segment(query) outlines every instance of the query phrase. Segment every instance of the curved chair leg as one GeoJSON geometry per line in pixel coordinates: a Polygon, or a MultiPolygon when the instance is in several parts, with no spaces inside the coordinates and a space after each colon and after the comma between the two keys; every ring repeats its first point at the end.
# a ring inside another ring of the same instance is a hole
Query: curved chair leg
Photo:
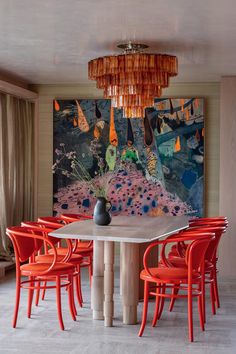
{"type": "Polygon", "coordinates": [[[57,304],[58,316],[60,327],[63,331],[64,329],[64,325],[62,316],[61,301],[61,283],[60,276],[57,276],[56,279],[56,296],[57,304]]]}
{"type": "MultiPolygon", "coordinates": [[[[160,306],[159,312],[158,315],[158,320],[159,320],[162,314],[164,307],[165,298],[163,297],[161,297],[160,306]]],[[[166,285],[164,284],[163,283],[162,290],[162,294],[165,294],[166,289],[166,285]]]]}
{"type": "Polygon", "coordinates": [[[69,307],[72,319],[75,321],[76,321],[76,316],[74,306],[74,299],[73,282],[73,276],[74,275],[68,277],[68,278],[70,282],[70,284],[68,288],[68,293],[69,307]]]}
{"type": "Polygon", "coordinates": [[[159,311],[160,300],[160,296],[157,295],[161,292],[161,284],[158,284],[158,286],[156,290],[156,294],[157,294],[155,303],[154,318],[153,316],[152,326],[155,327],[158,319],[159,311]]]}
{"type": "Polygon", "coordinates": [[[77,271],[78,273],[75,277],[75,282],[76,294],[77,300],[79,304],[80,307],[83,307],[83,301],[81,287],[80,270],[79,264],[77,267],[77,271]]]}
{"type": "Polygon", "coordinates": [[[214,285],[214,289],[216,304],[217,308],[220,308],[220,303],[218,289],[218,287],[217,274],[215,266],[213,271],[214,285]]]}
{"type": "Polygon", "coordinates": [[[140,326],[139,334],[137,335],[142,336],[146,323],[147,317],[148,304],[149,292],[149,284],[146,280],[144,283],[144,298],[143,311],[141,327],[140,326]]]}
{"type": "Polygon", "coordinates": [[[203,312],[202,301],[201,296],[198,296],[198,307],[199,315],[200,325],[203,332],[205,330],[204,323],[203,312]]]}
{"type": "Polygon", "coordinates": [[[18,314],[20,299],[20,289],[21,291],[20,282],[20,278],[17,274],[16,277],[16,292],[15,307],[14,312],[13,323],[12,325],[14,329],[16,326],[18,314]]]}
{"type": "Polygon", "coordinates": [[[215,303],[215,298],[214,285],[212,280],[213,278],[212,272],[211,271],[210,277],[211,281],[210,286],[210,294],[211,300],[212,314],[214,315],[216,314],[215,303]]]}
{"type": "Polygon", "coordinates": [[[93,268],[93,263],[92,256],[87,257],[89,258],[89,268],[88,266],[89,270],[89,273],[90,287],[92,287],[92,282],[93,268]]]}
{"type": "MultiPolygon", "coordinates": [[[[30,289],[29,287],[28,292],[28,306],[27,315],[29,319],[31,316],[31,312],[32,304],[34,293],[34,289],[30,289]]],[[[30,281],[29,284],[30,287],[34,287],[34,278],[32,277],[28,277],[30,281]]]]}
{"type": "Polygon", "coordinates": [[[40,295],[40,289],[41,283],[42,282],[38,281],[38,287],[36,291],[35,304],[35,306],[38,306],[40,295]]]}
{"type": "MultiPolygon", "coordinates": [[[[76,317],[77,315],[77,311],[74,299],[74,296],[72,298],[72,302],[73,310],[76,317]]],[[[72,289],[74,295],[74,293],[74,285],[72,281],[72,289]]]]}
{"type": "Polygon", "coordinates": [[[42,292],[42,298],[40,299],[44,300],[45,298],[46,291],[47,281],[44,281],[44,285],[43,283],[44,288],[42,292]]]}
{"type": "Polygon", "coordinates": [[[188,289],[188,316],[189,332],[189,338],[190,342],[193,342],[193,321],[192,304],[192,284],[189,280],[188,289]]]}
{"type": "Polygon", "coordinates": [[[172,293],[173,297],[171,299],[169,307],[169,311],[171,312],[173,310],[174,304],[176,300],[176,297],[174,296],[178,295],[179,289],[179,285],[175,286],[174,286],[172,290],[172,293]]]}
{"type": "Polygon", "coordinates": [[[206,313],[205,296],[205,273],[204,264],[202,270],[201,287],[201,293],[202,291],[201,300],[202,304],[203,318],[204,323],[206,323],[206,313]]]}

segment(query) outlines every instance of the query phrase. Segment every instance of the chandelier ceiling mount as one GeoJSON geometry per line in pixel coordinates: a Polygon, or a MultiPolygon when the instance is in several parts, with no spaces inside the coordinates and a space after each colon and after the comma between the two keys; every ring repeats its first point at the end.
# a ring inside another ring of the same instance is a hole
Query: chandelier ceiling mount
{"type": "Polygon", "coordinates": [[[123,54],[132,54],[136,53],[141,52],[149,47],[148,45],[139,43],[135,43],[130,41],[126,43],[121,43],[117,45],[117,49],[118,48],[123,50],[123,54]]]}

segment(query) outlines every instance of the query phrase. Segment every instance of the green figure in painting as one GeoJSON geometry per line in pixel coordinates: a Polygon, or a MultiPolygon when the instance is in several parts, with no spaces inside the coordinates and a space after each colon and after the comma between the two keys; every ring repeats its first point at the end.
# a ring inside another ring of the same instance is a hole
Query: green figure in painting
{"type": "Polygon", "coordinates": [[[111,141],[111,144],[109,144],[106,150],[106,153],[105,158],[110,172],[115,170],[117,155],[117,140],[115,139],[111,141]]]}
{"type": "Polygon", "coordinates": [[[124,148],[121,154],[121,161],[130,162],[136,164],[136,166],[138,170],[142,169],[141,160],[140,162],[138,151],[133,145],[134,143],[134,137],[131,123],[130,119],[127,119],[127,147],[124,148]]]}
{"type": "Polygon", "coordinates": [[[139,157],[137,149],[133,146],[133,142],[129,140],[127,142],[127,146],[123,151],[121,156],[121,160],[129,161],[133,163],[141,163],[139,157]]]}

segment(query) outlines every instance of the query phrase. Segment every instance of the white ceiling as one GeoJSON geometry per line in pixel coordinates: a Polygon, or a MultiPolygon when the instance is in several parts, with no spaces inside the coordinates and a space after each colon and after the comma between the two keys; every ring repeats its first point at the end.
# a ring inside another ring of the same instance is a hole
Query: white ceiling
{"type": "Polygon", "coordinates": [[[177,82],[202,81],[219,81],[221,76],[230,75],[236,75],[236,0],[230,0],[62,0],[0,0],[0,71],[16,75],[29,83],[51,84],[56,83],[81,83],[88,82],[87,75],[87,62],[96,57],[120,52],[116,47],[116,43],[130,40],[150,44],[150,51],[166,53],[177,55],[179,59],[179,75],[173,80],[177,82]]]}

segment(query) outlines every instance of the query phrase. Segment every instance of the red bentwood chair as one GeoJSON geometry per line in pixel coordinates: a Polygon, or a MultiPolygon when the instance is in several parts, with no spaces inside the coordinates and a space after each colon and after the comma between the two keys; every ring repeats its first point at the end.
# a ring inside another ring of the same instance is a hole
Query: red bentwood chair
{"type": "MultiPolygon", "coordinates": [[[[206,283],[210,283],[211,287],[212,313],[215,314],[215,302],[218,309],[220,306],[219,296],[218,292],[217,271],[217,251],[222,234],[226,231],[228,224],[227,220],[223,219],[224,218],[218,220],[217,222],[215,217],[214,220],[206,221],[205,222],[199,219],[195,222],[192,222],[190,227],[184,233],[186,235],[187,231],[200,233],[203,232],[215,232],[215,240],[211,242],[208,248],[206,256],[205,268],[205,272],[207,276],[206,283]]],[[[176,248],[169,253],[168,258],[169,262],[174,266],[183,265],[184,261],[186,246],[183,242],[176,244],[176,248]]]]}
{"type": "MultiPolygon", "coordinates": [[[[81,308],[82,306],[82,294],[81,285],[80,270],[80,266],[83,261],[83,257],[77,254],[73,254],[71,248],[71,255],[66,261],[73,264],[75,268],[75,273],[74,271],[73,277],[75,281],[76,297],[81,308]]],[[[49,233],[53,231],[53,229],[48,228],[43,224],[36,222],[29,222],[22,222],[21,225],[33,230],[34,231],[39,231],[43,232],[44,236],[48,238],[52,241],[55,246],[61,241],[54,237],[48,236],[49,233]]],[[[51,262],[54,254],[50,254],[47,245],[44,245],[43,253],[42,255],[42,250],[39,250],[38,254],[35,258],[36,262],[51,262]]],[[[40,288],[38,288],[36,295],[35,301],[35,305],[38,306],[40,293],[40,288]]],[[[58,255],[58,261],[63,261],[66,255],[58,255]]],[[[46,289],[44,289],[42,295],[42,300],[44,300],[45,296],[46,289]]],[[[77,314],[76,308],[75,313],[77,314]]]]}
{"type": "Polygon", "coordinates": [[[193,326],[192,303],[193,296],[198,298],[198,306],[201,328],[204,331],[203,304],[203,291],[204,271],[203,267],[205,254],[208,246],[211,240],[215,238],[214,233],[202,233],[202,235],[197,235],[197,237],[194,232],[185,237],[179,235],[162,241],[155,242],[149,246],[145,252],[143,260],[144,268],[140,273],[140,277],[144,282],[144,300],[142,322],[141,327],[139,332],[139,336],[142,336],[146,324],[149,294],[156,297],[156,304],[152,326],[155,327],[160,311],[159,307],[161,298],[188,298],[188,312],[189,334],[189,340],[193,342],[193,326]],[[185,259],[187,267],[180,268],[163,266],[155,268],[149,268],[147,264],[147,259],[150,252],[156,246],[179,242],[188,240],[190,243],[187,247],[185,259]],[[177,285],[182,290],[187,292],[187,294],[175,294],[173,291],[177,285]],[[165,292],[168,288],[173,290],[170,294],[165,292]]]}
{"type": "MultiPolygon", "coordinates": [[[[92,279],[92,271],[93,265],[92,267],[93,257],[93,243],[92,241],[88,242],[82,242],[76,239],[75,241],[74,239],[73,250],[73,254],[78,254],[82,256],[83,256],[83,261],[80,266],[81,268],[88,267],[89,273],[90,285],[91,287],[92,279]]],[[[65,226],[65,224],[76,221],[82,221],[86,222],[85,219],[83,220],[79,218],[71,218],[66,220],[61,217],[40,217],[39,219],[38,217],[38,222],[45,224],[47,227],[56,229],[60,227],[65,226]]],[[[65,254],[65,248],[61,247],[57,249],[58,254],[65,254]]]]}
{"type": "MultiPolygon", "coordinates": [[[[34,290],[38,289],[38,282],[45,281],[55,282],[56,283],[45,287],[48,289],[56,288],[56,292],[57,306],[59,323],[62,330],[64,330],[64,326],[61,307],[61,288],[67,287],[68,291],[69,305],[71,315],[73,320],[76,320],[74,311],[73,280],[74,264],[63,262],[71,255],[71,244],[68,248],[68,253],[63,261],[59,262],[56,249],[52,241],[44,236],[43,232],[37,231],[33,231],[25,227],[8,227],[6,232],[13,244],[16,262],[16,299],[13,323],[13,327],[16,328],[20,298],[20,292],[21,288],[28,289],[28,318],[31,318],[31,310],[34,290]],[[44,243],[51,248],[53,252],[53,258],[51,262],[35,262],[35,254],[43,245],[44,243]],[[28,280],[21,280],[22,275],[28,277],[28,280]]],[[[44,286],[39,288],[44,289],[44,286]]]]}
{"type": "MultiPolygon", "coordinates": [[[[216,252],[220,239],[222,235],[226,230],[224,226],[207,226],[209,227],[194,228],[190,228],[184,231],[179,233],[176,237],[182,236],[185,237],[194,232],[196,235],[200,235],[204,232],[211,232],[215,234],[215,239],[211,240],[208,246],[205,256],[205,260],[203,265],[204,273],[204,281],[203,286],[206,284],[210,284],[210,293],[211,297],[212,313],[214,314],[216,313],[215,306],[215,301],[217,305],[218,293],[216,271],[216,264],[215,260],[216,256],[216,252]]],[[[167,259],[165,253],[165,246],[163,246],[161,253],[161,259],[160,264],[162,265],[180,268],[187,267],[185,260],[186,250],[181,248],[182,256],[174,256],[169,254],[167,259]]],[[[203,306],[204,322],[206,321],[205,308],[205,289],[203,289],[203,306]]],[[[169,310],[172,311],[174,304],[176,298],[173,297],[170,304],[169,310]]],[[[177,284],[173,291],[174,294],[177,294],[179,290],[177,284]]],[[[186,249],[187,246],[188,245],[184,244],[186,249]]]]}

